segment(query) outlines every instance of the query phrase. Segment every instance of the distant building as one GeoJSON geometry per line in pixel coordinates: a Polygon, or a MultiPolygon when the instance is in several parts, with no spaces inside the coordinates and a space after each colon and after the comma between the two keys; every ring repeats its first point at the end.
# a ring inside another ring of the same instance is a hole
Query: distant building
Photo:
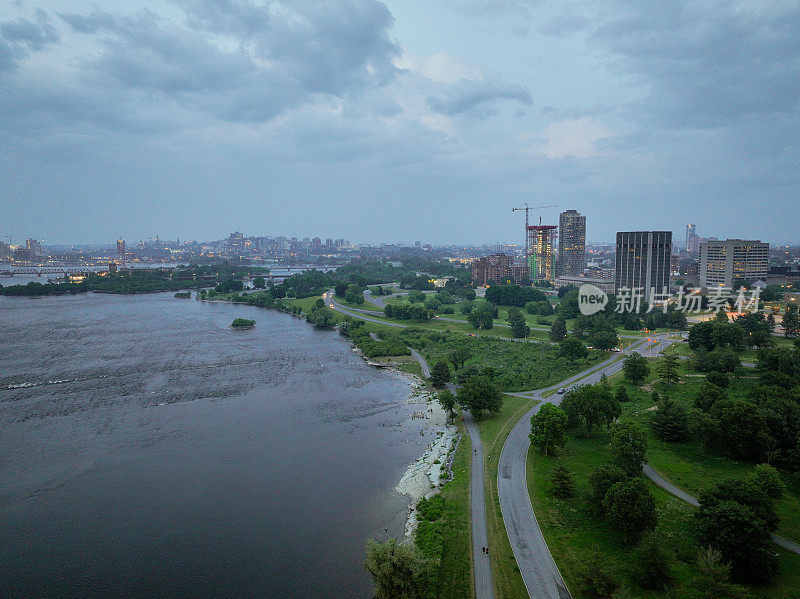
{"type": "Polygon", "coordinates": [[[26,241],[26,247],[28,254],[30,260],[35,260],[42,257],[43,253],[42,246],[39,240],[28,238],[26,241]]]}
{"type": "Polygon", "coordinates": [[[126,243],[124,239],[118,239],[116,243],[116,249],[117,255],[121,257],[125,256],[126,252],[126,243]]]}
{"type": "Polygon", "coordinates": [[[582,285],[587,284],[591,284],[597,287],[607,293],[615,293],[615,285],[613,279],[578,276],[560,276],[555,278],[554,285],[556,289],[570,285],[578,288],[582,285]]]}
{"type": "Polygon", "coordinates": [[[583,273],[586,265],[586,217],[575,210],[568,210],[560,214],[559,227],[558,262],[557,272],[558,276],[577,276],[583,273]]]}
{"type": "Polygon", "coordinates": [[[699,251],[700,238],[696,233],[696,224],[688,224],[686,227],[686,251],[692,253],[699,251]]]}
{"type": "Polygon", "coordinates": [[[729,239],[716,241],[707,241],[700,244],[700,284],[702,288],[715,287],[731,287],[734,281],[738,279],[749,281],[766,278],[769,270],[769,244],[754,240],[729,239]]]}
{"type": "Polygon", "coordinates": [[[658,294],[668,292],[672,249],[672,231],[633,231],[633,232],[617,232],[616,244],[615,293],[624,288],[639,290],[646,301],[650,301],[654,293],[658,294]]]}
{"type": "Polygon", "coordinates": [[[471,278],[474,285],[483,286],[493,283],[501,282],[509,278],[509,268],[514,260],[509,256],[501,253],[492,255],[475,260],[471,264],[471,278]]]}
{"type": "Polygon", "coordinates": [[[552,281],[554,277],[554,254],[556,231],[557,227],[550,225],[530,225],[527,230],[528,238],[528,250],[527,263],[530,280],[535,283],[543,281],[552,281]]]}

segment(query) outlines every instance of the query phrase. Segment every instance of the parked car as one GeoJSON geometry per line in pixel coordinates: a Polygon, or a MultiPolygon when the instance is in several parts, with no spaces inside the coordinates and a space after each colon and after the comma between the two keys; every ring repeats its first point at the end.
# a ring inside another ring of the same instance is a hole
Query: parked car
{"type": "Polygon", "coordinates": [[[566,389],[564,388],[559,388],[557,391],[558,394],[564,394],[566,391],[566,389]]]}

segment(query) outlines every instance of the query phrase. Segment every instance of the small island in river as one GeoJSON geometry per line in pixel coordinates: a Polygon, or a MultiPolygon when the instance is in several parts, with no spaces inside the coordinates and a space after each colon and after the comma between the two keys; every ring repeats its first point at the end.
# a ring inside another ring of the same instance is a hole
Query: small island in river
{"type": "Polygon", "coordinates": [[[255,320],[245,319],[241,318],[237,318],[232,321],[231,327],[236,330],[251,329],[256,325],[255,320]]]}

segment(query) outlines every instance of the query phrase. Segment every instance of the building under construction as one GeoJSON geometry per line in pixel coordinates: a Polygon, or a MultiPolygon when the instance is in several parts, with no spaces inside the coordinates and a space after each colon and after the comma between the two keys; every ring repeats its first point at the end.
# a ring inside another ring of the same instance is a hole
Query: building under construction
{"type": "Polygon", "coordinates": [[[552,225],[528,225],[527,230],[527,246],[528,254],[526,258],[529,276],[533,283],[554,280],[554,250],[556,246],[556,235],[557,227],[552,225]]]}

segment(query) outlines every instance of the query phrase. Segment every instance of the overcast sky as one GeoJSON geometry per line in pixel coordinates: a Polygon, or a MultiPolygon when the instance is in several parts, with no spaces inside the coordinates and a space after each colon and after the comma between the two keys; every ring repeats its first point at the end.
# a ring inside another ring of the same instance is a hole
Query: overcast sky
{"type": "Polygon", "coordinates": [[[587,238],[611,241],[616,230],[671,229],[682,240],[686,223],[696,223],[700,236],[760,238],[771,242],[800,241],[800,2],[636,0],[631,1],[419,0],[311,0],[268,2],[237,0],[114,1],[8,0],[0,10],[0,235],[43,238],[46,243],[108,242],[121,235],[132,241],[153,236],[203,240],[220,238],[237,228],[247,235],[344,237],[360,242],[421,240],[430,243],[522,242],[523,215],[510,209],[524,202],[559,205],[539,212],[545,223],[556,224],[558,211],[573,208],[587,215],[587,238]]]}

